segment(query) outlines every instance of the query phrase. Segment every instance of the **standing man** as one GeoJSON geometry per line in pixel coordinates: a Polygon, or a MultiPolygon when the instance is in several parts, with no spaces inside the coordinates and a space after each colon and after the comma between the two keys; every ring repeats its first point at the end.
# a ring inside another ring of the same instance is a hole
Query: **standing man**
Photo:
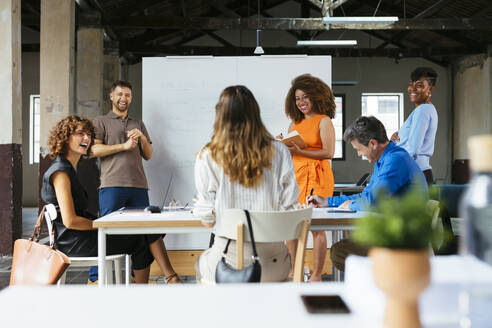
{"type": "MultiPolygon", "coordinates": [[[[111,89],[110,98],[112,105],[112,110],[105,115],[96,117],[93,122],[95,127],[95,133],[94,144],[92,148],[92,157],[101,157],[101,183],[99,191],[99,200],[100,216],[106,215],[123,207],[144,207],[149,206],[148,185],[141,159],[149,160],[152,156],[153,151],[150,138],[143,122],[132,118],[128,114],[128,110],[132,101],[132,85],[127,81],[119,80],[114,82],[111,89]]],[[[182,282],[172,268],[166,253],[168,271],[163,273],[166,277],[167,282],[174,283],[182,282]]],[[[97,280],[97,267],[90,267],[89,280],[93,282],[97,280]]]]}

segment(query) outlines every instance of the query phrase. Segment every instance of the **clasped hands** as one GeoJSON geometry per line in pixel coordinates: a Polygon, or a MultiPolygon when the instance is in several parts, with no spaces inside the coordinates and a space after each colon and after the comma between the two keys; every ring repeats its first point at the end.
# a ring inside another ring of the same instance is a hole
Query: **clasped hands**
{"type": "Polygon", "coordinates": [[[130,150],[136,147],[137,147],[139,141],[143,141],[147,139],[146,138],[145,135],[138,129],[136,128],[129,131],[127,131],[127,135],[128,139],[124,144],[126,150],[130,150]]]}

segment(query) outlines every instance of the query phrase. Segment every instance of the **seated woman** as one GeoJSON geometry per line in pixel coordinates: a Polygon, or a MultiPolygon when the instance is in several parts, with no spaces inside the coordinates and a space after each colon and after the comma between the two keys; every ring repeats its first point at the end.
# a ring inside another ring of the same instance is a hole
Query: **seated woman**
{"type": "MultiPolygon", "coordinates": [[[[197,157],[195,167],[195,180],[197,192],[194,213],[201,218],[206,226],[214,226],[217,232],[221,223],[221,215],[225,209],[232,208],[247,209],[253,211],[267,211],[290,210],[296,208],[299,191],[289,150],[280,142],[274,140],[261,121],[259,106],[250,90],[243,86],[230,86],[223,91],[216,106],[216,117],[211,141],[205,146],[197,157]]],[[[283,281],[287,279],[291,268],[290,256],[284,243],[257,243],[257,249],[262,267],[261,282],[283,281]]],[[[201,255],[196,264],[197,280],[206,283],[214,283],[216,267],[228,240],[220,235],[215,237],[213,245],[201,255]]],[[[227,253],[226,262],[236,267],[236,243],[232,240],[227,253]]],[[[245,267],[251,264],[251,247],[245,244],[244,251],[245,267]]]]}
{"type": "MultiPolygon", "coordinates": [[[[58,218],[54,222],[56,242],[59,250],[72,257],[93,257],[98,255],[98,245],[97,232],[92,226],[93,217],[86,212],[88,203],[87,196],[78,179],[76,173],[77,165],[81,157],[87,155],[93,145],[94,127],[89,120],[73,115],[58,122],[52,130],[49,137],[48,144],[50,148],[50,156],[55,159],[43,176],[41,195],[44,202],[54,204],[58,209],[58,218]]],[[[120,254],[131,254],[135,276],[136,283],[147,283],[150,270],[150,265],[155,258],[168,283],[181,283],[165,255],[166,251],[161,235],[108,235],[107,240],[107,255],[120,254]]]]}

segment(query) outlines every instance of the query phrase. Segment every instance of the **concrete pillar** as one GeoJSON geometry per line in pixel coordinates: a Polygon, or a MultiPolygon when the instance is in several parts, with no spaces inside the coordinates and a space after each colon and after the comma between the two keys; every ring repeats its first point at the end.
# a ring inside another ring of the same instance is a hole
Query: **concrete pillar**
{"type": "Polygon", "coordinates": [[[91,119],[99,115],[103,114],[103,67],[104,63],[103,50],[103,32],[101,28],[86,28],[82,27],[77,31],[76,90],[76,112],[77,114],[91,119]]]}
{"type": "MultiPolygon", "coordinates": [[[[76,78],[76,113],[81,116],[91,119],[103,114],[103,69],[104,65],[103,42],[103,32],[101,28],[97,26],[79,26],[77,31],[76,78]]],[[[100,184],[100,172],[98,166],[98,159],[94,158],[79,162],[77,172],[80,182],[88,194],[88,211],[93,214],[97,214],[99,210],[98,195],[98,188],[100,184]]]]}
{"type": "Polygon", "coordinates": [[[75,28],[75,0],[41,0],[41,26],[40,49],[40,109],[41,113],[40,124],[40,147],[41,145],[39,172],[40,186],[42,177],[51,162],[48,155],[49,151],[47,144],[49,132],[56,122],[74,112],[74,50],[75,28]]]}
{"type": "Polygon", "coordinates": [[[111,90],[112,83],[117,80],[121,78],[121,64],[119,54],[117,49],[105,49],[104,62],[103,87],[103,114],[108,112],[113,108],[109,100],[109,94],[111,90]]]}
{"type": "Polygon", "coordinates": [[[22,233],[22,158],[21,154],[22,134],[22,96],[21,73],[21,5],[20,0],[1,0],[0,5],[0,88],[2,95],[0,99],[0,115],[2,122],[0,133],[0,249],[0,255],[11,255],[15,239],[20,238],[22,233]]]}
{"type": "Polygon", "coordinates": [[[454,88],[453,92],[454,98],[454,159],[468,159],[467,139],[471,136],[481,134],[492,134],[492,56],[486,54],[463,57],[454,64],[454,88]]]}

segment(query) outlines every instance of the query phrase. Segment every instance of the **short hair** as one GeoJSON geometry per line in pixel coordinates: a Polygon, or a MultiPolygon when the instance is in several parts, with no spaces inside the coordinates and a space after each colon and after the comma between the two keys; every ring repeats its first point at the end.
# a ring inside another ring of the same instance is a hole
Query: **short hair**
{"type": "Polygon", "coordinates": [[[419,67],[412,71],[410,75],[411,81],[416,81],[423,77],[427,78],[431,86],[435,86],[436,84],[438,74],[436,72],[433,68],[427,67],[419,67]]]}
{"type": "Polygon", "coordinates": [[[380,143],[386,143],[388,139],[384,125],[378,119],[373,116],[365,117],[367,116],[361,116],[354,121],[345,131],[344,136],[344,141],[349,142],[355,140],[359,143],[365,146],[368,146],[370,140],[374,139],[380,143]]]}
{"type": "Polygon", "coordinates": [[[91,121],[85,118],[82,118],[76,115],[71,115],[57,122],[55,126],[51,129],[50,134],[48,140],[48,145],[50,149],[50,157],[54,158],[57,156],[63,156],[67,154],[68,150],[67,146],[70,135],[71,135],[76,131],[78,126],[82,126],[82,129],[91,136],[91,142],[88,148],[87,156],[90,156],[91,148],[94,142],[95,130],[93,125],[91,121]]]}
{"type": "Polygon", "coordinates": [[[117,80],[112,84],[111,88],[111,92],[113,92],[118,86],[121,87],[125,87],[130,89],[131,91],[132,89],[132,85],[129,81],[123,80],[117,80]]]}
{"type": "Polygon", "coordinates": [[[296,106],[295,94],[296,90],[301,90],[307,94],[311,100],[313,113],[328,115],[332,120],[335,116],[336,110],[335,97],[330,87],[320,79],[309,74],[303,74],[292,80],[290,89],[288,92],[285,102],[285,113],[291,120],[297,123],[304,119],[304,115],[296,106]]]}

